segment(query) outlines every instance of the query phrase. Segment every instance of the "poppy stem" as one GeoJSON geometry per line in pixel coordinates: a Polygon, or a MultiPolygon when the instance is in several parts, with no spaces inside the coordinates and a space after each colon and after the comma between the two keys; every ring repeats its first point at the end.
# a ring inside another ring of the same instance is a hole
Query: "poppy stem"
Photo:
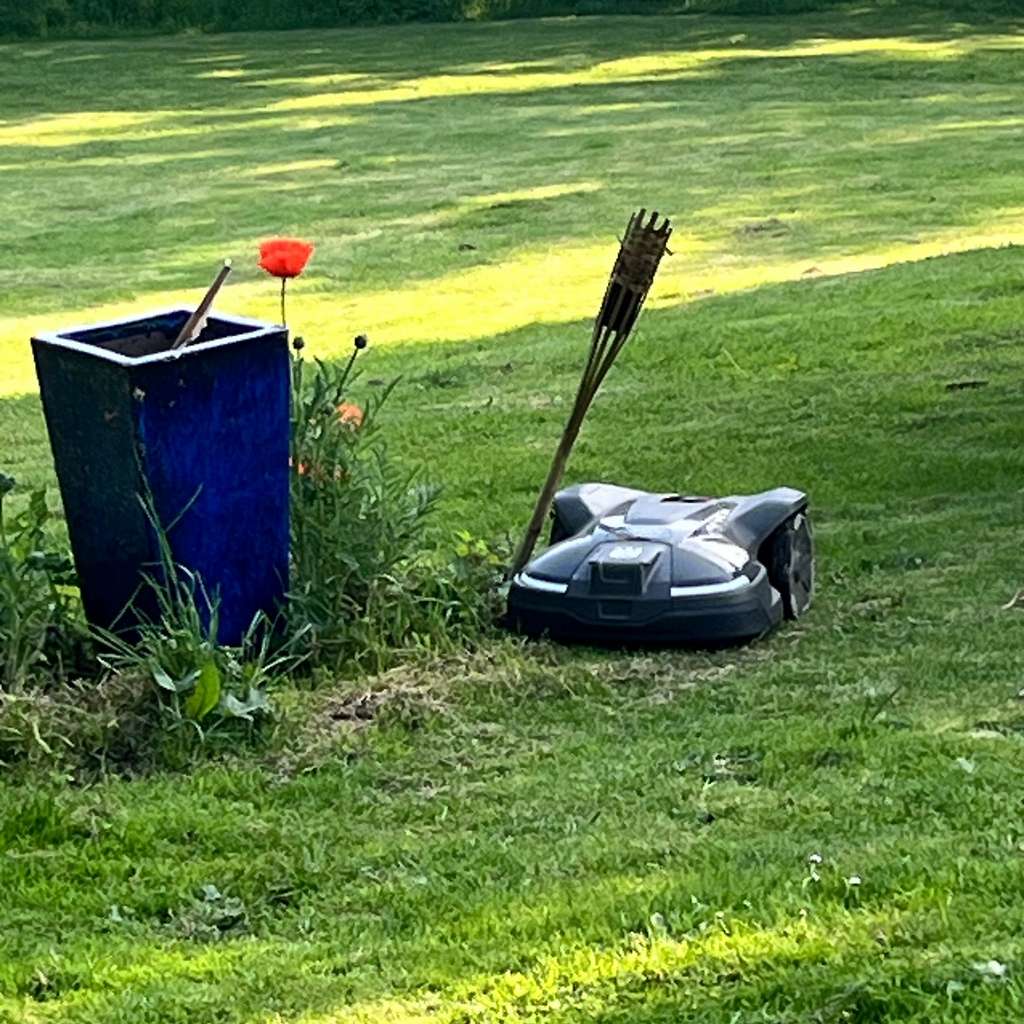
{"type": "Polygon", "coordinates": [[[285,300],[286,296],[286,290],[287,278],[283,277],[281,279],[281,323],[285,326],[287,325],[286,316],[286,304],[285,300]]]}

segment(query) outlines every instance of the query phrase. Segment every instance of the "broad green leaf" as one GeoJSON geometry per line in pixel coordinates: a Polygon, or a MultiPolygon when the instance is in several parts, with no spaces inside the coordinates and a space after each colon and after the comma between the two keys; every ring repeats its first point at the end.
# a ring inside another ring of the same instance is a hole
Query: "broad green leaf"
{"type": "Polygon", "coordinates": [[[265,691],[252,687],[244,699],[240,699],[229,693],[225,694],[221,702],[221,709],[223,713],[231,717],[252,721],[252,714],[258,711],[269,712],[270,708],[269,700],[265,691]]]}
{"type": "Polygon", "coordinates": [[[194,688],[184,704],[184,714],[200,723],[220,702],[221,682],[220,672],[215,663],[211,660],[202,667],[194,688]]]}
{"type": "Polygon", "coordinates": [[[154,680],[158,686],[171,692],[177,692],[177,688],[174,682],[171,678],[168,673],[158,666],[153,666],[153,676],[154,680]]]}

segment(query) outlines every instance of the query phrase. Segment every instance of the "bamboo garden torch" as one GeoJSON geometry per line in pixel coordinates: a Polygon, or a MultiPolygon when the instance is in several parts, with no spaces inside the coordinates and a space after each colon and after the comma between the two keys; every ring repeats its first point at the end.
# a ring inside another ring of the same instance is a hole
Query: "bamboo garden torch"
{"type": "Polygon", "coordinates": [[[653,212],[648,219],[644,209],[630,217],[593,329],[587,358],[570,415],[553,458],[547,478],[540,492],[530,520],[511,566],[512,576],[522,570],[532,555],[586,414],[604,378],[631,335],[665,252],[672,228],[668,217],[658,223],[658,212],[653,212]]]}

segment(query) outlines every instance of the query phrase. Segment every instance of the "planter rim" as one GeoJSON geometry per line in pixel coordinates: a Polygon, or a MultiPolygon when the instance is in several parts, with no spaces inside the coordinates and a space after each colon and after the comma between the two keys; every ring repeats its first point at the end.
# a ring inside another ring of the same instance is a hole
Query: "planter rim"
{"type": "Polygon", "coordinates": [[[219,312],[209,313],[209,317],[246,329],[230,336],[137,357],[127,356],[67,337],[68,334],[114,327],[134,323],[143,323],[147,320],[179,313],[189,316],[193,311],[190,307],[171,306],[113,319],[36,333],[33,337],[34,341],[71,350],[125,367],[134,367],[163,362],[171,362],[259,337],[287,331],[287,327],[237,315],[219,312]]]}

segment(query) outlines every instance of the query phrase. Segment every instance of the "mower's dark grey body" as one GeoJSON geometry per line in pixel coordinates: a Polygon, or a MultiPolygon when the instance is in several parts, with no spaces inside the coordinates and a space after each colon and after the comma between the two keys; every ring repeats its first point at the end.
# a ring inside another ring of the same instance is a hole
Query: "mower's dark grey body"
{"type": "Polygon", "coordinates": [[[785,617],[796,618],[809,607],[813,590],[813,547],[804,492],[782,487],[755,495],[712,498],[650,493],[591,482],[559,491],[553,504],[552,545],[512,579],[509,595],[509,615],[512,625],[526,633],[613,644],[644,643],[715,646],[752,639],[775,627],[785,617]]]}

